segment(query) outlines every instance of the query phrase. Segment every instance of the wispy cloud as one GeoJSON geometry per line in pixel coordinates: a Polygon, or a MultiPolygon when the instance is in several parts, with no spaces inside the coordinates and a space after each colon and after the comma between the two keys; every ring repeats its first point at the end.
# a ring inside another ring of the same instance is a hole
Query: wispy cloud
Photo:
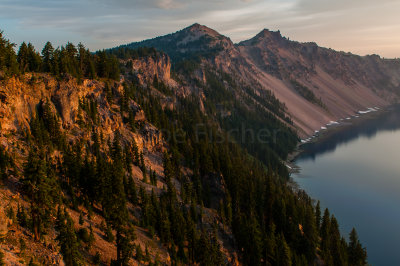
{"type": "Polygon", "coordinates": [[[83,41],[92,49],[99,49],[152,37],[173,32],[196,22],[206,25],[213,28],[237,42],[251,37],[264,28],[277,29],[290,38],[302,41],[315,41],[321,45],[362,54],[371,53],[378,53],[385,56],[400,57],[400,25],[398,13],[400,6],[397,0],[385,0],[379,1],[365,0],[254,0],[96,0],[3,0],[0,3],[0,26],[10,38],[17,42],[24,40],[32,41],[39,48],[47,39],[58,45],[69,41],[83,41]]]}

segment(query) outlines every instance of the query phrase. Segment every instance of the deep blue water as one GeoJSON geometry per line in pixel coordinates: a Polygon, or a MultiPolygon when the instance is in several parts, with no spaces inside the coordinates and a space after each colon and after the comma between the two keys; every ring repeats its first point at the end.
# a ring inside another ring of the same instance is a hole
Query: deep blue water
{"type": "Polygon", "coordinates": [[[338,219],[342,233],[347,235],[355,226],[362,244],[367,248],[369,265],[400,265],[400,106],[395,106],[388,112],[371,119],[355,123],[351,127],[347,127],[318,142],[304,145],[305,152],[296,159],[296,163],[301,169],[300,173],[292,175],[293,179],[312,197],[321,201],[321,206],[330,210],[338,219]]]}

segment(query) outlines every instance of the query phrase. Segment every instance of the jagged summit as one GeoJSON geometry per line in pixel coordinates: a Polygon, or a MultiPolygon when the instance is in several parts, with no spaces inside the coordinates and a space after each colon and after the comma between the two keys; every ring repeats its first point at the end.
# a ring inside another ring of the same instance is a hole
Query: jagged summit
{"type": "Polygon", "coordinates": [[[272,42],[281,42],[287,40],[286,38],[282,36],[280,31],[279,30],[275,31],[272,31],[268,29],[264,29],[261,31],[256,35],[252,38],[241,42],[237,45],[252,45],[256,43],[265,42],[269,43],[272,42]]]}
{"type": "Polygon", "coordinates": [[[280,34],[280,30],[274,31],[270,30],[265,28],[266,29],[264,29],[255,36],[260,38],[266,37],[282,37],[281,32],[280,34]]]}
{"type": "Polygon", "coordinates": [[[194,23],[194,24],[190,26],[183,29],[182,31],[185,32],[190,31],[188,32],[195,33],[199,33],[205,35],[207,35],[213,37],[226,37],[222,35],[215,30],[208,27],[204,25],[202,25],[198,23],[194,23]]]}

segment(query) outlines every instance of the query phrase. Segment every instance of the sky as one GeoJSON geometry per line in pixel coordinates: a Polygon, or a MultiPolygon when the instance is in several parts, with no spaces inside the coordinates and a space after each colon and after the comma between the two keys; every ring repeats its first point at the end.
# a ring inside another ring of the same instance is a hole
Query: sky
{"type": "Polygon", "coordinates": [[[377,54],[386,58],[400,58],[400,1],[395,0],[246,0],[76,0],[0,0],[0,30],[4,31],[5,36],[18,45],[23,41],[32,42],[39,51],[46,41],[51,41],[55,47],[70,41],[74,43],[82,42],[92,50],[102,49],[171,33],[196,23],[208,26],[237,42],[251,38],[263,29],[278,30],[289,39],[304,42],[314,41],[321,46],[362,55],[377,54]]]}

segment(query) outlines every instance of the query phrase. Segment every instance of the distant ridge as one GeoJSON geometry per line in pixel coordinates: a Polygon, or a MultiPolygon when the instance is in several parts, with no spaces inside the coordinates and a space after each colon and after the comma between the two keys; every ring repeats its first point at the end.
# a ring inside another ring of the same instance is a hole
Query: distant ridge
{"type": "Polygon", "coordinates": [[[229,38],[206,26],[196,23],[177,32],[147,40],[132,43],[122,46],[132,48],[145,47],[153,47],[168,54],[171,58],[173,65],[183,61],[196,60],[198,69],[218,69],[236,77],[241,84],[254,88],[260,93],[266,90],[272,92],[287,108],[287,113],[292,119],[301,136],[310,136],[330,122],[353,115],[358,111],[375,106],[383,107],[399,100],[400,92],[400,60],[381,59],[378,55],[360,56],[321,47],[312,42],[302,43],[290,40],[282,36],[280,31],[271,31],[265,28],[252,38],[234,44],[229,38]]]}

